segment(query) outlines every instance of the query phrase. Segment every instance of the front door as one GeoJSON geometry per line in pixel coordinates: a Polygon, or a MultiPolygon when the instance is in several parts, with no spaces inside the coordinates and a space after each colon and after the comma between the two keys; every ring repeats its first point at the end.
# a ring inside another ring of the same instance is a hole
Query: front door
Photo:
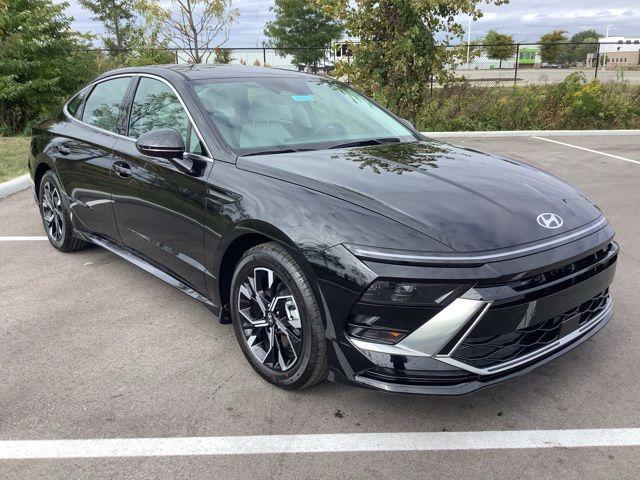
{"type": "Polygon", "coordinates": [[[185,283],[200,292],[205,294],[204,239],[204,224],[206,193],[206,181],[212,166],[211,160],[198,174],[191,175],[180,170],[170,160],[144,155],[137,150],[135,140],[145,132],[160,128],[173,128],[182,134],[188,152],[205,156],[203,146],[193,130],[188,117],[176,95],[168,85],[154,78],[140,77],[129,113],[127,139],[119,138],[114,148],[115,159],[111,185],[116,221],[124,244],[134,250],[159,267],[178,277],[185,283]]]}

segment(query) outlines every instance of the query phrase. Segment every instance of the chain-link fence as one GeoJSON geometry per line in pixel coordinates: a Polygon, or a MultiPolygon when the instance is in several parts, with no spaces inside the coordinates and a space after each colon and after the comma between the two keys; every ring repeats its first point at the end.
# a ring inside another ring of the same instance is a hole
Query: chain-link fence
{"type": "Polygon", "coordinates": [[[561,82],[571,74],[579,72],[587,79],[598,79],[603,82],[627,82],[640,85],[640,39],[617,42],[565,43],[552,43],[546,44],[532,43],[489,45],[461,45],[447,48],[456,50],[455,78],[459,80],[467,81],[474,85],[482,86],[505,85],[532,85],[561,82]]]}
{"type": "MultiPolygon", "coordinates": [[[[451,55],[455,80],[477,86],[534,85],[561,82],[571,74],[579,72],[587,79],[598,79],[603,82],[625,82],[640,85],[640,39],[615,42],[563,43],[544,44],[530,43],[489,45],[471,43],[444,47],[451,55]]],[[[351,62],[357,55],[358,44],[344,42],[328,47],[318,47],[277,49],[267,47],[243,48],[201,49],[196,53],[202,63],[223,63],[264,66],[301,71],[331,73],[337,62],[351,62]]],[[[163,57],[177,63],[190,63],[194,61],[194,52],[184,49],[165,49],[163,57]]],[[[118,52],[97,49],[92,51],[106,58],[125,61],[127,52],[118,52]]],[[[431,77],[423,80],[433,82],[431,77]]]]}
{"type": "MultiPolygon", "coordinates": [[[[253,47],[230,48],[224,48],[191,50],[186,49],[170,48],[158,50],[145,50],[143,57],[181,64],[196,63],[208,63],[212,64],[221,63],[237,65],[262,66],[298,71],[331,73],[337,61],[351,61],[351,50],[341,52],[339,48],[325,47],[292,48],[282,49],[266,47],[253,47]]],[[[126,50],[91,49],[86,52],[104,59],[110,68],[131,64],[131,55],[139,53],[126,50]]]]}

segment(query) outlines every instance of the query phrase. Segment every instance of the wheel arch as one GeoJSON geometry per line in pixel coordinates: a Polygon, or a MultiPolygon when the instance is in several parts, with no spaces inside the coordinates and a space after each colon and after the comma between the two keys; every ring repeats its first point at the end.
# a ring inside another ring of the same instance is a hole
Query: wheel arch
{"type": "Polygon", "coordinates": [[[299,247],[293,240],[278,228],[266,222],[253,220],[240,223],[220,240],[215,258],[219,259],[215,264],[215,275],[218,280],[217,287],[220,303],[223,308],[229,305],[231,287],[231,283],[236,266],[246,251],[260,244],[271,242],[278,243],[288,250],[303,270],[319,300],[319,289],[315,272],[299,247]]]}
{"type": "Polygon", "coordinates": [[[35,194],[38,199],[39,197],[39,192],[41,181],[43,177],[47,171],[54,171],[53,167],[45,161],[41,161],[36,167],[34,171],[34,179],[33,177],[34,182],[35,194]]]}

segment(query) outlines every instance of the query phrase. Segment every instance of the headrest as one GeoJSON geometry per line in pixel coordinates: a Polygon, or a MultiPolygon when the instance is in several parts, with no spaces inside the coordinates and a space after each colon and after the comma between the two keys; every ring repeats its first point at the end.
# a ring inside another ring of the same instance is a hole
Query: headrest
{"type": "Polygon", "coordinates": [[[274,116],[277,109],[277,98],[271,95],[263,94],[254,98],[249,107],[248,116],[249,121],[256,123],[265,123],[274,121],[274,116]]]}

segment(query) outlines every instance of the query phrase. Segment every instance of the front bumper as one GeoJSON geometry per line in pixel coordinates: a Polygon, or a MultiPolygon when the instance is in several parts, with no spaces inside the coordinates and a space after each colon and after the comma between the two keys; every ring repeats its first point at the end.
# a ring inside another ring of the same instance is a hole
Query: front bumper
{"type": "Polygon", "coordinates": [[[367,305],[360,297],[348,299],[344,290],[338,292],[321,279],[332,317],[327,337],[332,340],[331,379],[390,392],[435,395],[463,395],[521,375],[560,356],[585,341],[606,325],[613,315],[613,304],[609,292],[617,264],[618,246],[612,241],[613,231],[608,228],[593,235],[593,243],[584,250],[586,239],[561,247],[564,252],[575,251],[571,255],[545,265],[544,258],[557,258],[559,251],[543,252],[529,259],[518,258],[501,264],[447,267],[442,265],[427,267],[381,265],[366,261],[371,273],[366,278],[394,278],[427,279],[434,282],[450,281],[454,285],[463,284],[465,288],[440,307],[419,308],[367,305]],[[352,335],[354,322],[358,327],[403,329],[408,334],[394,345],[352,335]],[[493,279],[476,273],[489,271],[495,272],[493,279]],[[528,263],[532,268],[521,268],[528,263]]]}
{"type": "Polygon", "coordinates": [[[496,373],[463,375],[440,376],[431,380],[425,377],[408,377],[403,373],[396,376],[373,375],[365,373],[354,376],[354,381],[362,386],[396,393],[451,396],[464,395],[523,375],[549,362],[573,349],[593,336],[607,324],[613,317],[613,303],[609,300],[608,308],[590,323],[574,335],[570,337],[565,337],[565,341],[554,344],[553,348],[544,349],[524,361],[496,373]]]}

